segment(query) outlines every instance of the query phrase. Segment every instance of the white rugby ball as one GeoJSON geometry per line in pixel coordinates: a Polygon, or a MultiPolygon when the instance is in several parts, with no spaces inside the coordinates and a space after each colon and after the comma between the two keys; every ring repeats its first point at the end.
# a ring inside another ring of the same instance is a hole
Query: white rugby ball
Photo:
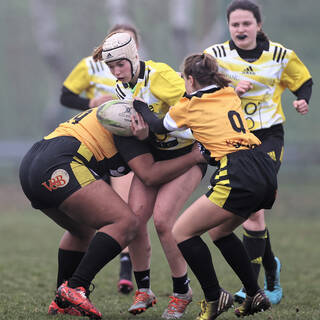
{"type": "Polygon", "coordinates": [[[103,104],[98,107],[97,113],[97,117],[98,121],[102,124],[102,126],[112,133],[117,135],[124,136],[132,136],[131,127],[130,129],[131,120],[131,116],[137,114],[133,106],[133,101],[129,100],[110,100],[103,104]]]}

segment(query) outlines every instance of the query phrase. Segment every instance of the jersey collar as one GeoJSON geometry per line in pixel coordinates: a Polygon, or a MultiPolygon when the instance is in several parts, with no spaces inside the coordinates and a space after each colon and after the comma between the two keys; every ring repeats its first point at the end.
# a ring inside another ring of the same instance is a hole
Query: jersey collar
{"type": "Polygon", "coordinates": [[[221,88],[215,85],[212,85],[202,88],[201,89],[190,94],[185,94],[185,97],[189,99],[193,98],[191,97],[196,97],[200,98],[204,94],[212,93],[220,89],[222,89],[221,88]]]}
{"type": "MultiPolygon", "coordinates": [[[[145,63],[144,61],[140,61],[140,70],[138,78],[137,82],[138,81],[140,80],[138,79],[144,79],[145,73],[145,67],[146,69],[145,63]]],[[[129,88],[129,86],[132,90],[134,88],[136,84],[134,85],[131,83],[123,83],[123,85],[125,88],[129,88]]]]}

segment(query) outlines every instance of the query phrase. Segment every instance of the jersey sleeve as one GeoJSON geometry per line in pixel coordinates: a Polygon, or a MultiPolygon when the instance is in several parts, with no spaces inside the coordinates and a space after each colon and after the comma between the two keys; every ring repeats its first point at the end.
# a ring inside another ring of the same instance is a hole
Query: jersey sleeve
{"type": "Polygon", "coordinates": [[[87,65],[86,62],[86,58],[84,58],[78,63],[67,77],[62,85],[74,93],[79,95],[79,94],[87,89],[90,85],[90,78],[87,65]]]}
{"type": "Polygon", "coordinates": [[[125,175],[131,171],[131,170],[127,164],[118,152],[115,155],[108,159],[109,174],[113,177],[119,177],[125,175]]]}
{"type": "Polygon", "coordinates": [[[293,92],[299,89],[305,82],[311,78],[311,74],[307,68],[293,51],[292,52],[292,53],[281,77],[280,82],[286,87],[293,92]]]}
{"type": "Polygon", "coordinates": [[[188,101],[185,97],[179,101],[179,102],[169,109],[169,111],[166,115],[163,121],[163,124],[167,130],[171,131],[180,130],[185,130],[188,126],[188,109],[187,111],[188,103],[189,99],[188,101]]]}
{"type": "Polygon", "coordinates": [[[121,156],[127,164],[130,160],[131,160],[143,154],[150,153],[151,153],[150,149],[147,144],[139,140],[132,136],[133,137],[127,137],[114,135],[113,137],[114,139],[115,145],[121,156]]]}
{"type": "Polygon", "coordinates": [[[159,99],[165,102],[170,106],[171,106],[178,102],[183,95],[185,91],[185,86],[184,81],[179,75],[179,74],[168,66],[169,67],[165,69],[160,72],[157,72],[153,75],[152,80],[153,84],[151,88],[152,93],[159,99]]]}

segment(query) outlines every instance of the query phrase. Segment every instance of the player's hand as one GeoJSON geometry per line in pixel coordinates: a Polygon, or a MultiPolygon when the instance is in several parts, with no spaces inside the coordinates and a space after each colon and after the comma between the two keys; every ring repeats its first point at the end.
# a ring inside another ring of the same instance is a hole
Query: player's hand
{"type": "Polygon", "coordinates": [[[108,101],[113,100],[113,96],[111,95],[102,95],[102,96],[94,98],[91,99],[89,103],[89,107],[92,108],[97,107],[102,104],[108,101]]]}
{"type": "Polygon", "coordinates": [[[143,120],[142,116],[138,113],[137,113],[131,117],[131,130],[133,134],[136,138],[140,140],[144,140],[148,138],[149,134],[149,127],[147,123],[143,120]]]}
{"type": "Polygon", "coordinates": [[[135,97],[134,100],[139,100],[137,101],[145,102],[142,98],[138,97],[135,97]]]}
{"type": "Polygon", "coordinates": [[[309,110],[309,106],[307,102],[305,101],[307,100],[302,99],[301,100],[297,100],[293,101],[293,106],[296,110],[298,112],[302,115],[303,115],[307,114],[309,110]]]}
{"type": "Polygon", "coordinates": [[[241,96],[248,91],[254,88],[251,82],[246,80],[240,80],[235,89],[236,92],[239,97],[241,96]]]}

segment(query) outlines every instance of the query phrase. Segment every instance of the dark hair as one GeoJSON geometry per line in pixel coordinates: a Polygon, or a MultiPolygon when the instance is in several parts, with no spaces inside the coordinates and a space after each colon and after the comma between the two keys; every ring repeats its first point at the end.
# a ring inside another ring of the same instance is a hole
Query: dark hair
{"type": "Polygon", "coordinates": [[[218,64],[215,59],[215,58],[208,54],[204,53],[200,54],[194,54],[189,56],[185,58],[183,65],[183,72],[185,77],[191,76],[202,86],[206,86],[210,85],[215,84],[222,88],[227,86],[231,81],[226,78],[223,74],[218,71],[218,64]]]}
{"type": "Polygon", "coordinates": [[[129,31],[133,33],[134,35],[134,39],[137,46],[138,48],[139,44],[139,37],[137,29],[133,26],[129,24],[116,24],[109,30],[108,34],[110,35],[111,33],[124,31],[129,31]]]}
{"type": "MultiPolygon", "coordinates": [[[[260,7],[255,3],[249,0],[233,0],[229,5],[227,8],[227,20],[229,24],[230,15],[232,12],[238,9],[249,11],[253,14],[257,22],[262,24],[262,20],[260,7]]],[[[257,33],[257,39],[260,40],[268,40],[268,36],[261,30],[257,33]]]]}

